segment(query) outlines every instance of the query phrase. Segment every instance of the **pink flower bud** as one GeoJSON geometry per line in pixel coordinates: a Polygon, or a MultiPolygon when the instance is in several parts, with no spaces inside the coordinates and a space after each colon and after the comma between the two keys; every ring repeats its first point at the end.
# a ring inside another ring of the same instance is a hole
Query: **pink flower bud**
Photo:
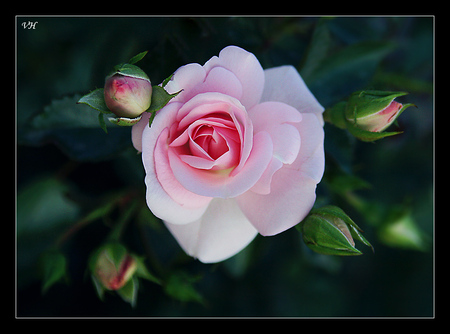
{"type": "Polygon", "coordinates": [[[399,112],[402,108],[403,104],[393,101],[386,108],[371,115],[359,118],[358,117],[357,123],[360,128],[367,131],[376,132],[381,132],[392,124],[397,117],[396,117],[399,112]]]}
{"type": "Polygon", "coordinates": [[[123,287],[133,275],[136,271],[137,267],[136,259],[127,253],[123,254],[125,250],[123,246],[119,246],[114,244],[109,244],[99,250],[94,260],[92,271],[94,275],[102,285],[105,288],[109,290],[117,290],[123,287]],[[123,256],[119,256],[122,252],[123,256]]]}
{"type": "Polygon", "coordinates": [[[360,129],[372,132],[381,132],[391,125],[402,112],[405,108],[413,104],[403,105],[393,100],[396,99],[394,98],[407,94],[402,92],[367,91],[360,91],[352,94],[348,101],[346,109],[346,120],[353,123],[360,129]]]}
{"type": "Polygon", "coordinates": [[[134,118],[140,115],[148,109],[151,103],[152,89],[151,82],[148,80],[134,77],[126,76],[120,74],[116,74],[107,78],[105,83],[104,92],[105,102],[108,108],[115,114],[120,117],[134,118]]]}

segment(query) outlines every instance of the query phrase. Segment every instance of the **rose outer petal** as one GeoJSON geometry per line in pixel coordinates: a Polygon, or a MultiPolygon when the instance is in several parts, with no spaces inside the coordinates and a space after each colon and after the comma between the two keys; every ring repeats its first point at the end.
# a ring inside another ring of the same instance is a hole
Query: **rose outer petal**
{"type": "Polygon", "coordinates": [[[239,208],[234,199],[219,199],[217,198],[212,200],[206,211],[202,217],[196,221],[185,225],[175,225],[165,221],[164,223],[186,253],[204,263],[212,263],[222,261],[236,254],[248,245],[254,238],[257,234],[257,230],[253,226],[239,208]]]}
{"type": "Polygon", "coordinates": [[[262,235],[266,236],[278,234],[299,223],[310,211],[315,201],[316,196],[315,192],[317,183],[321,180],[324,170],[324,154],[323,147],[324,133],[320,122],[314,114],[304,114],[301,123],[293,123],[299,131],[301,139],[300,151],[296,160],[291,165],[285,165],[273,175],[270,193],[266,195],[258,194],[252,191],[248,191],[237,198],[239,206],[246,216],[262,235]]]}

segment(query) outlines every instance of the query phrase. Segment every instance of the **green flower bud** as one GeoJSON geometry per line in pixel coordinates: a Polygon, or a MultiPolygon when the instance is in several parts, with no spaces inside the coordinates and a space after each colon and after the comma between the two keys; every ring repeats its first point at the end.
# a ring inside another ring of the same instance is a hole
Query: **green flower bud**
{"type": "Polygon", "coordinates": [[[297,229],[301,231],[304,242],[309,248],[318,253],[326,255],[360,255],[363,253],[355,248],[355,243],[354,239],[361,241],[368,246],[372,247],[368,241],[361,235],[362,230],[339,208],[334,206],[326,206],[319,209],[315,209],[298,225],[297,229]]]}

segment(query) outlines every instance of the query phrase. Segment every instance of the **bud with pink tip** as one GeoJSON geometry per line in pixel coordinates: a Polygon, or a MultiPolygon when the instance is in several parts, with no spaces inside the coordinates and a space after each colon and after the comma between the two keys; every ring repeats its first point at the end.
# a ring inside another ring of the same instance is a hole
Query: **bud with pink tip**
{"type": "Polygon", "coordinates": [[[105,82],[104,93],[105,102],[108,108],[115,114],[120,117],[132,118],[136,118],[144,112],[150,107],[152,94],[152,86],[150,81],[146,74],[135,65],[125,64],[128,67],[132,67],[133,72],[130,76],[122,72],[117,72],[112,75],[107,77],[105,82]],[[136,76],[134,72],[140,73],[136,76]]]}

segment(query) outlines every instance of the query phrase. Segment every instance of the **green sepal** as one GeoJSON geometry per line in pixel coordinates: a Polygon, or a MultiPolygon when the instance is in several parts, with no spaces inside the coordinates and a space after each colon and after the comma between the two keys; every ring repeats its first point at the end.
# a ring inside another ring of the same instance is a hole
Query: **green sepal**
{"type": "Polygon", "coordinates": [[[308,216],[295,228],[302,233],[303,242],[312,250],[318,253],[326,255],[338,255],[342,256],[355,255],[360,255],[363,253],[355,248],[355,244],[354,239],[359,241],[373,249],[372,245],[361,235],[362,231],[343,210],[335,206],[324,206],[324,207],[312,210],[308,216]]]}
{"type": "MultiPolygon", "coordinates": [[[[328,205],[318,209],[323,213],[327,213],[335,216],[343,220],[350,228],[350,232],[353,238],[361,242],[372,249],[374,253],[374,248],[366,238],[362,235],[363,231],[342,209],[336,206],[328,205]]],[[[315,209],[310,212],[314,213],[316,209],[315,209]]]]}
{"type": "MultiPolygon", "coordinates": [[[[149,121],[149,128],[153,121],[157,111],[158,111],[167,105],[171,99],[177,96],[182,90],[172,94],[169,94],[163,87],[156,85],[152,87],[153,91],[152,92],[152,97],[151,104],[149,108],[146,112],[150,112],[151,114],[149,121]]],[[[172,76],[163,81],[163,86],[165,86],[172,76]]]]}
{"type": "Polygon", "coordinates": [[[112,113],[108,108],[105,102],[104,97],[104,89],[102,88],[98,88],[85,95],[78,100],[77,104],[85,104],[96,110],[107,114],[112,113]]]}
{"type": "Polygon", "coordinates": [[[106,126],[106,124],[104,120],[104,116],[103,113],[100,112],[98,115],[99,124],[101,128],[107,135],[108,132],[106,126]]]}
{"type": "Polygon", "coordinates": [[[343,129],[345,129],[347,126],[345,118],[345,111],[347,103],[347,102],[343,101],[336,104],[332,107],[325,110],[323,114],[324,121],[331,123],[337,127],[343,129]]]}
{"type": "Polygon", "coordinates": [[[119,268],[122,261],[126,255],[127,251],[126,247],[118,242],[108,242],[103,244],[94,251],[91,255],[88,261],[88,267],[93,274],[94,274],[97,263],[99,257],[106,249],[108,260],[117,268],[119,268]]]}
{"type": "Polygon", "coordinates": [[[346,121],[348,130],[353,136],[362,141],[368,142],[372,142],[386,137],[395,135],[403,133],[403,131],[389,132],[374,132],[363,130],[359,128],[354,124],[348,121],[346,121]]]}
{"type": "Polygon", "coordinates": [[[148,280],[157,284],[162,285],[161,280],[154,276],[147,268],[144,263],[144,257],[140,257],[135,255],[133,255],[133,257],[136,261],[137,265],[137,268],[135,274],[138,277],[148,280]]]}
{"type": "Polygon", "coordinates": [[[116,291],[122,299],[126,302],[130,303],[133,308],[136,306],[138,288],[139,288],[138,280],[136,277],[132,277],[123,287],[116,291]]]}
{"type": "Polygon", "coordinates": [[[360,255],[363,253],[351,245],[348,237],[336,226],[332,224],[322,224],[322,218],[316,215],[311,215],[307,217],[307,224],[303,224],[302,232],[303,240],[310,249],[320,254],[327,255],[337,255],[341,256],[360,255]]]}
{"type": "Polygon", "coordinates": [[[182,90],[172,94],[170,94],[163,88],[157,85],[153,86],[152,87],[152,97],[151,104],[147,112],[155,112],[163,108],[170,100],[178,95],[182,90]]]}
{"type": "Polygon", "coordinates": [[[112,123],[121,126],[132,126],[137,123],[139,122],[142,117],[142,113],[141,115],[135,118],[117,117],[108,117],[108,120],[112,123]]]}
{"type": "Polygon", "coordinates": [[[107,77],[112,76],[117,74],[130,77],[146,80],[150,83],[150,80],[146,73],[136,65],[125,63],[114,66],[114,70],[107,77]]]}
{"type": "Polygon", "coordinates": [[[103,286],[100,282],[95,276],[94,274],[91,274],[91,278],[97,294],[100,300],[103,301],[104,299],[104,294],[106,289],[103,286]]]}
{"type": "Polygon", "coordinates": [[[355,118],[368,116],[376,113],[388,107],[395,98],[409,94],[405,92],[377,91],[375,90],[361,90],[363,91],[358,91],[351,94],[347,102],[346,111],[346,119],[356,121],[355,118]]]}
{"type": "Polygon", "coordinates": [[[148,52],[149,51],[145,51],[143,52],[142,52],[131,58],[128,63],[130,64],[134,64],[136,63],[145,57],[145,56],[148,52]]]}

